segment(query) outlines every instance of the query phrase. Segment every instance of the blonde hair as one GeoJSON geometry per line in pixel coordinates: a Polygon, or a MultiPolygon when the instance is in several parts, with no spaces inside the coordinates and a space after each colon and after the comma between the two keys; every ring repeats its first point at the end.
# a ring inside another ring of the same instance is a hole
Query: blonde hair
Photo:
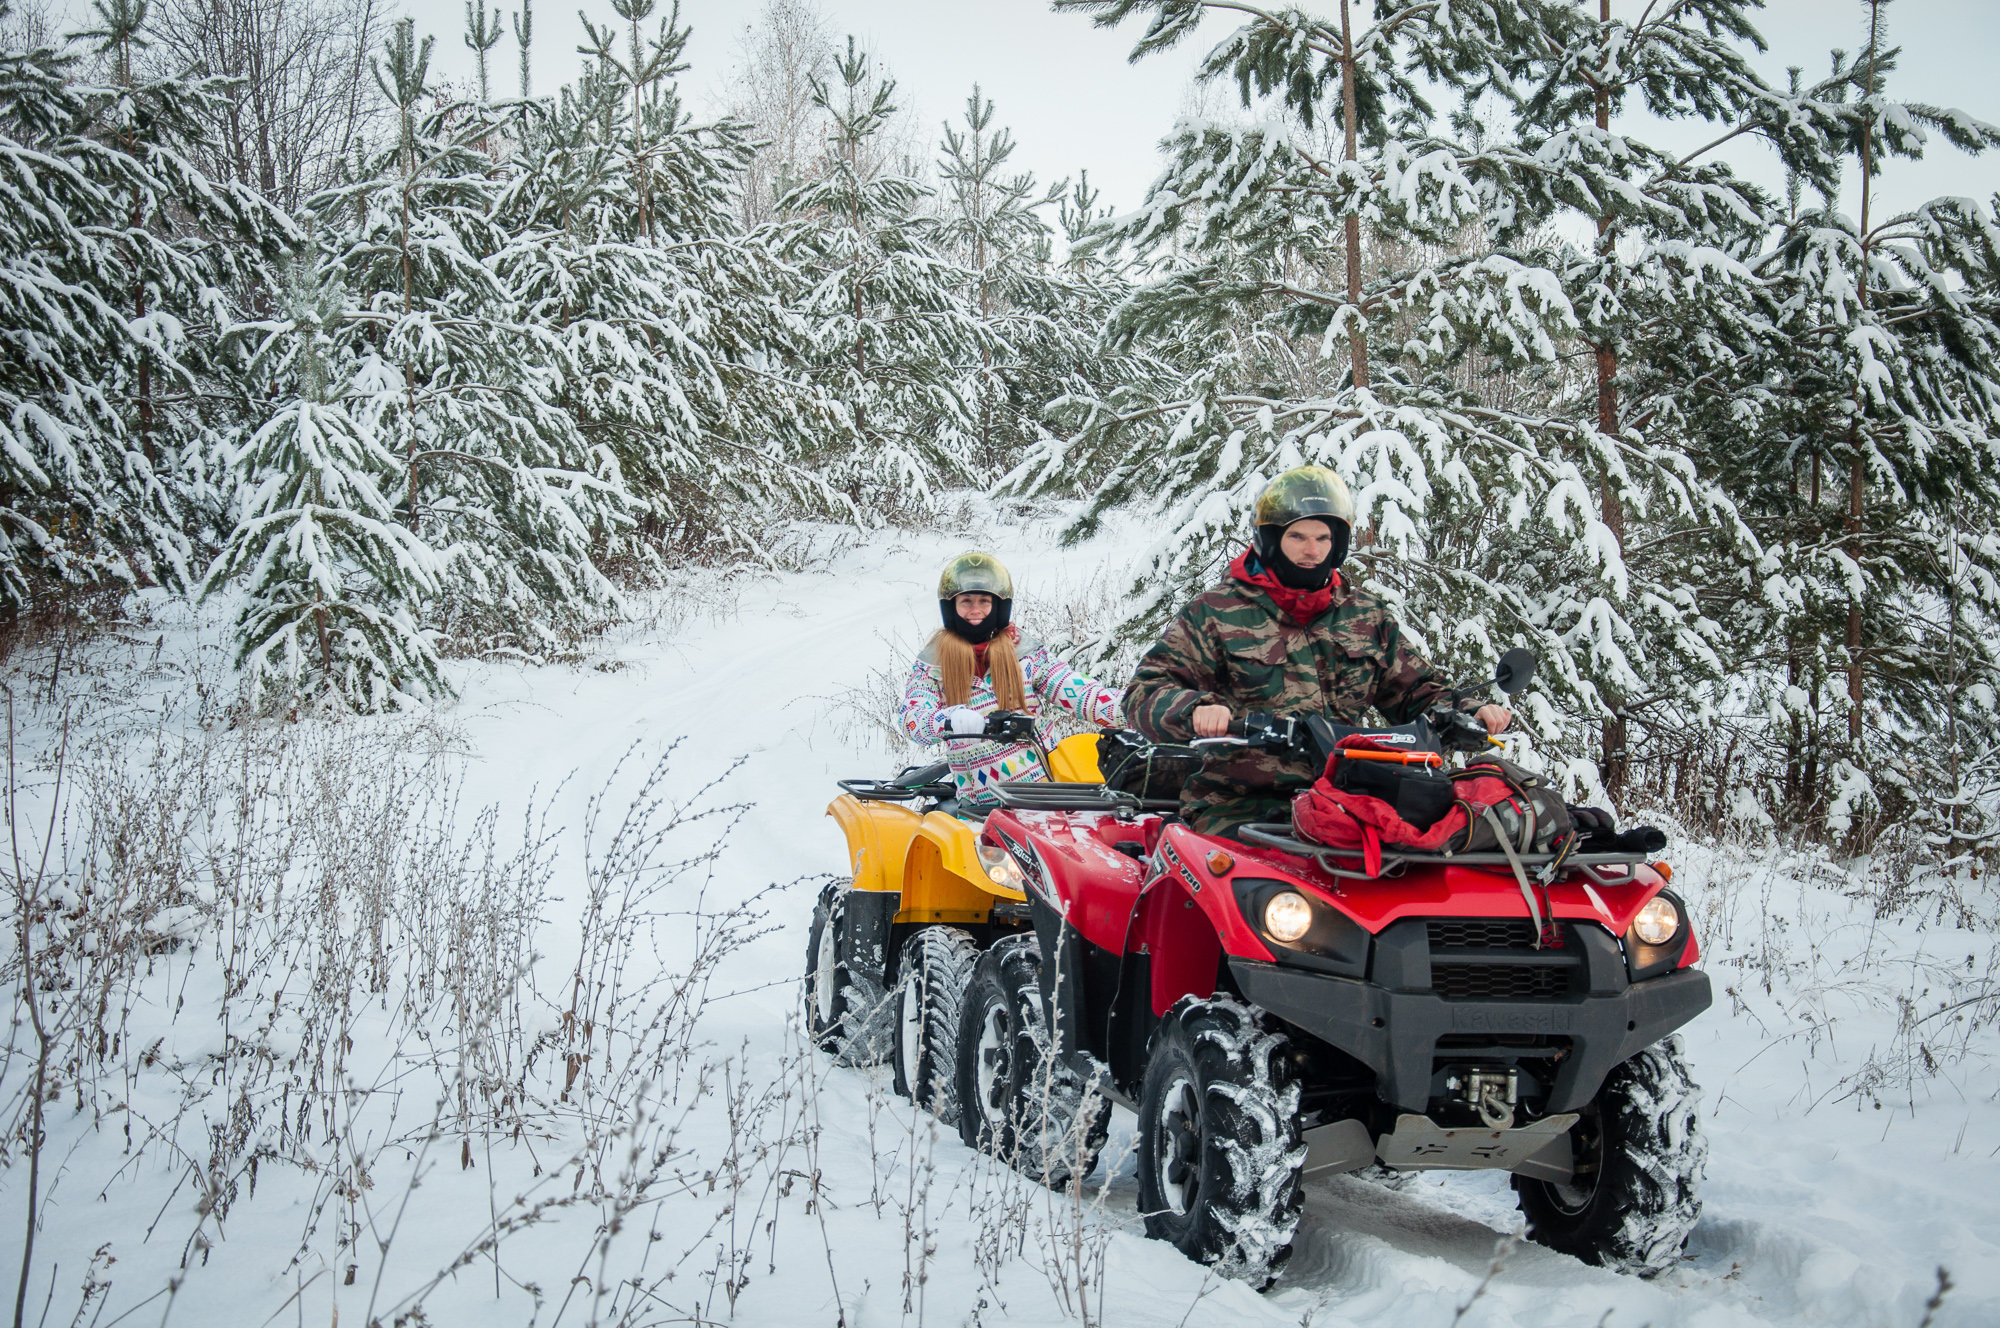
{"type": "MultiPolygon", "coordinates": [[[[978,666],[974,645],[947,629],[940,629],[932,641],[942,674],[942,688],[945,704],[955,706],[969,703],[978,666]]],[[[1027,709],[1023,675],[1012,634],[1004,629],[987,644],[986,659],[999,709],[1022,711],[1027,709]]]]}

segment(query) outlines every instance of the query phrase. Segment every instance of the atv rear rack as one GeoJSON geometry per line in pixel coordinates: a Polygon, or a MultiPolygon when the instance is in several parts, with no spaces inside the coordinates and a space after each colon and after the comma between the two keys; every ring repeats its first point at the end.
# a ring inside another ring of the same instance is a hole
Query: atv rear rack
{"type": "Polygon", "coordinates": [[[1365,861],[1364,849],[1331,847],[1298,838],[1285,823],[1250,823],[1237,831],[1244,842],[1315,860],[1330,875],[1352,879],[1373,880],[1396,876],[1408,865],[1446,863],[1469,866],[1512,868],[1515,862],[1522,868],[1545,867],[1560,860],[1563,871],[1574,869],[1596,885],[1621,886],[1632,884],[1636,874],[1634,867],[1647,861],[1648,855],[1634,852],[1580,853],[1563,858],[1554,853],[1516,853],[1512,864],[1504,852],[1450,853],[1399,852],[1384,847],[1380,856],[1381,869],[1377,874],[1355,867],[1365,861]],[[1623,872],[1607,872],[1603,868],[1624,867],[1623,872]]]}

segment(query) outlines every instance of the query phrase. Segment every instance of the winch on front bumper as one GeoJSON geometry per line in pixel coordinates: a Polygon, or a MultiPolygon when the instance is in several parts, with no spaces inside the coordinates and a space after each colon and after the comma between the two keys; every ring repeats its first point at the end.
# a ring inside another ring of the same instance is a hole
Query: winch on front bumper
{"type": "Polygon", "coordinates": [[[1232,958],[1229,967],[1244,997],[1362,1062],[1376,1073],[1380,1099],[1405,1111],[1424,1113],[1434,1099],[1450,1095],[1445,1082],[1457,1068],[1483,1064],[1532,1064],[1548,1095],[1535,1106],[1542,1115],[1578,1110],[1592,1099],[1612,1068],[1686,1024],[1713,1002],[1708,976],[1690,968],[1632,982],[1625,952],[1616,938],[1594,922],[1563,923],[1557,947],[1535,948],[1532,924],[1502,919],[1406,919],[1385,929],[1368,944],[1365,974],[1339,975],[1328,962],[1263,962],[1232,958]]]}

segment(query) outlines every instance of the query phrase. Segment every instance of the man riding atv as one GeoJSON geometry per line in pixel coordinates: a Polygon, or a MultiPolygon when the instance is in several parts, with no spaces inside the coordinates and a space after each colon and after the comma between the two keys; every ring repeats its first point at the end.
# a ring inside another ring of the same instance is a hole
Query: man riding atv
{"type": "MultiPolygon", "coordinates": [[[[1278,716],[1320,714],[1340,724],[1361,725],[1371,704],[1393,723],[1405,723],[1450,697],[1451,690],[1412,646],[1379,598],[1344,580],[1336,570],[1348,552],[1355,515],[1354,501],[1340,476],[1320,466],[1302,466],[1281,474],[1264,489],[1255,504],[1253,541],[1232,562],[1226,580],[1194,598],[1143,658],[1125,694],[1125,716],[1148,740],[1173,743],[1220,736],[1248,711],[1264,711],[1278,716]]],[[[1287,820],[1290,800],[1319,774],[1299,754],[1245,748],[1229,759],[1210,759],[1182,792],[1182,814],[1198,833],[1232,837],[1244,823],[1287,820]]],[[[1491,734],[1505,729],[1510,711],[1489,703],[1474,712],[1491,734]]]]}
{"type": "MultiPolygon", "coordinates": [[[[1486,750],[1511,715],[1437,679],[1378,600],[1336,578],[1355,516],[1345,485],[1323,468],[1284,473],[1258,498],[1255,540],[1223,584],[1198,596],[1146,656],[1126,694],[1126,714],[1152,742],[1190,743],[1202,771],[1187,783],[1179,818],[1164,815],[1114,769],[1099,786],[1002,783],[978,833],[980,858],[1024,899],[1030,928],[993,938],[972,968],[959,1007],[954,1090],[961,1139],[1058,1188],[1090,1173],[1105,1142],[1110,1101],[1135,1111],[1136,1203],[1147,1233],[1224,1275],[1267,1286],[1290,1253],[1309,1177],[1364,1168],[1506,1172],[1532,1240],[1597,1265],[1646,1276],[1674,1267],[1698,1218],[1706,1156],[1698,1094],[1678,1031],[1712,1003],[1690,912],[1673,890],[1656,829],[1614,834],[1608,815],[1577,816],[1542,779],[1486,750]],[[1365,726],[1371,704],[1390,717],[1392,731],[1365,726]]],[[[1517,646],[1496,660],[1491,685],[1512,696],[1533,678],[1533,651],[1517,646]]]]}

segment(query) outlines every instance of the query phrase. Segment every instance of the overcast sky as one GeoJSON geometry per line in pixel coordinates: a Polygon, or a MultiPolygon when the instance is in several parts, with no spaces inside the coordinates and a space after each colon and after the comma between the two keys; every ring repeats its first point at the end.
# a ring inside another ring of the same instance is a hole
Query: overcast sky
{"type": "MultiPolygon", "coordinates": [[[[817,0],[835,34],[853,33],[880,55],[933,140],[943,120],[957,117],[975,81],[997,104],[998,119],[1012,128],[1019,145],[1012,163],[1046,183],[1084,169],[1121,212],[1137,206],[1160,167],[1156,146],[1186,102],[1193,67],[1207,47],[1231,29],[1222,18],[1211,17],[1197,38],[1133,66],[1125,60],[1141,21],[1110,31],[1096,29],[1085,15],[1054,13],[1044,0],[817,0]]],[[[2000,52],[2000,0],[1898,0],[1889,11],[1890,39],[1905,46],[1904,63],[1887,87],[1892,95],[1956,107],[1987,121],[2000,123],[2000,82],[1992,71],[2000,52]]],[[[1787,65],[1804,65],[1809,79],[1826,71],[1829,48],[1862,45],[1862,9],[1857,0],[1769,0],[1759,24],[1771,50],[1757,62],[1771,82],[1783,87],[1787,65]]],[[[743,32],[762,8],[762,0],[682,0],[682,17],[693,29],[684,84],[697,104],[713,103],[737,60],[743,32]]],[[[1970,194],[1985,200],[2000,188],[2000,153],[1973,158],[1939,140],[1919,163],[1891,163],[1880,182],[1888,206],[1906,206],[1940,194],[1970,194]]],[[[573,0],[538,0],[532,50],[537,94],[550,91],[577,73],[582,26],[573,0]]],[[[463,44],[464,0],[406,0],[420,27],[436,35],[440,66],[469,80],[470,56],[463,44]]],[[[1670,147],[1691,148],[1713,136],[1697,127],[1626,122],[1623,130],[1670,147]]],[[[1774,188],[1780,178],[1766,150],[1738,143],[1729,148],[1731,164],[1774,188]]],[[[517,58],[511,33],[493,54],[511,89],[517,58]]],[[[606,0],[583,0],[585,12],[599,22],[616,20],[606,0]]],[[[1639,12],[1644,0],[1613,0],[1613,15],[1639,12]]],[[[1336,0],[1307,0],[1306,8],[1337,12],[1336,0]]]]}

